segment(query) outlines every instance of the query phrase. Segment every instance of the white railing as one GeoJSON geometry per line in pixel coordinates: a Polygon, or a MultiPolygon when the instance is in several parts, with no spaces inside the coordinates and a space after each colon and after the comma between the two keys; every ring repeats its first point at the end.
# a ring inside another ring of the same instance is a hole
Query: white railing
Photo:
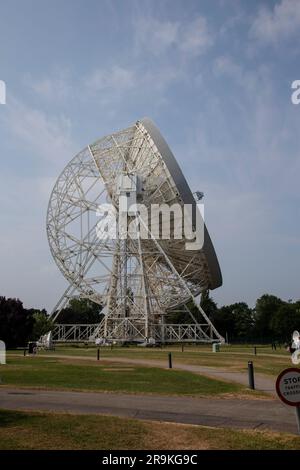
{"type": "MultiPolygon", "coordinates": [[[[221,336],[217,336],[211,327],[206,324],[153,324],[148,326],[155,341],[165,343],[185,342],[204,343],[211,343],[216,341],[225,342],[221,336]]],[[[87,342],[94,343],[97,338],[104,339],[103,328],[103,322],[99,324],[56,324],[53,333],[53,342],[87,342]]],[[[122,322],[118,322],[115,327],[110,328],[110,333],[105,340],[110,341],[125,342],[123,341],[142,342],[147,341],[142,325],[138,329],[136,323],[132,323],[128,318],[122,322]]]]}

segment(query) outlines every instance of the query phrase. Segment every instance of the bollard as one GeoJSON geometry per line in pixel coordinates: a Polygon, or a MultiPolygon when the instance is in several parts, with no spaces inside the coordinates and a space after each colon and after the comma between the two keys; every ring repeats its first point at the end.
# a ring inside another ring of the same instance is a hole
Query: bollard
{"type": "Polygon", "coordinates": [[[248,363],[248,374],[249,384],[249,388],[253,390],[255,389],[254,376],[254,370],[253,363],[254,362],[250,361],[248,363]]]}
{"type": "Polygon", "coordinates": [[[255,345],[254,348],[254,355],[257,355],[257,349],[255,345]]]}
{"type": "Polygon", "coordinates": [[[172,366],[172,354],[170,353],[168,355],[169,363],[169,367],[171,370],[172,366]]]}
{"type": "Polygon", "coordinates": [[[99,362],[100,358],[100,348],[98,348],[97,351],[97,359],[99,362]]]}
{"type": "Polygon", "coordinates": [[[23,351],[24,358],[26,355],[26,348],[24,348],[24,353],[23,351]]]}
{"type": "Polygon", "coordinates": [[[182,352],[184,352],[184,345],[182,343],[182,352]]]}
{"type": "Polygon", "coordinates": [[[298,434],[300,434],[300,407],[298,406],[295,407],[296,417],[298,430],[298,434]]]}

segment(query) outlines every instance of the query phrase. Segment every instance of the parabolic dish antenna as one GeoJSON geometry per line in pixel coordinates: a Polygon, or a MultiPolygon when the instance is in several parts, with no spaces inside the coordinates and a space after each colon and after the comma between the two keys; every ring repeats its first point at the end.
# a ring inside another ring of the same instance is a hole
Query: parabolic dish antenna
{"type": "Polygon", "coordinates": [[[159,342],[192,341],[203,342],[224,341],[195,298],[205,290],[218,288],[223,282],[214,248],[194,197],[171,150],[153,122],[147,118],[136,122],[133,126],[100,139],[85,148],[69,162],[57,180],[51,195],[47,215],[47,231],[51,252],[58,267],[70,284],[53,310],[52,317],[58,322],[60,312],[74,295],[89,299],[101,306],[104,315],[100,325],[62,325],[58,323],[53,333],[53,341],[94,341],[99,338],[103,341],[133,341],[147,343],[159,342]],[[185,311],[189,320],[183,324],[169,323],[170,313],[185,311]],[[193,244],[186,234],[184,223],[190,223],[193,234],[204,240],[203,244],[193,244]],[[164,220],[162,211],[167,213],[168,221],[164,220]]]}

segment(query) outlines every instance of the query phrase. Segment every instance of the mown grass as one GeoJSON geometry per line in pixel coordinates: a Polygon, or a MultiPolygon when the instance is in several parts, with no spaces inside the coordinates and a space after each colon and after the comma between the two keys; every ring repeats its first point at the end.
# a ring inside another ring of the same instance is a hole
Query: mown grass
{"type": "MultiPolygon", "coordinates": [[[[105,358],[110,358],[116,361],[120,358],[151,360],[162,360],[167,366],[168,353],[172,351],[173,361],[174,365],[181,363],[218,368],[222,368],[234,371],[247,371],[247,365],[250,360],[254,362],[255,371],[275,377],[285,368],[292,366],[290,355],[284,348],[272,351],[271,347],[263,346],[257,346],[257,355],[254,355],[254,347],[249,345],[222,346],[221,351],[217,353],[213,353],[210,346],[203,345],[195,346],[185,346],[183,353],[180,345],[164,347],[163,349],[157,348],[151,348],[147,349],[136,347],[101,347],[101,356],[105,358]]],[[[49,354],[60,354],[73,356],[96,357],[96,348],[83,346],[79,347],[65,346],[58,346],[54,352],[49,354]]],[[[41,355],[50,353],[48,352],[40,352],[41,355]]]]}
{"type": "Polygon", "coordinates": [[[0,366],[0,378],[3,385],[35,387],[54,389],[64,389],[140,393],[152,393],[169,395],[212,396],[228,393],[246,393],[246,388],[238,384],[225,382],[194,374],[189,372],[150,367],[128,366],[116,363],[81,362],[77,360],[48,358],[40,356],[30,356],[25,357],[9,357],[6,366],[0,366]]]}
{"type": "Polygon", "coordinates": [[[168,423],[140,421],[131,419],[103,416],[59,414],[48,413],[9,411],[0,411],[0,450],[36,449],[58,450],[69,449],[76,450],[97,449],[101,450],[126,449],[132,450],[137,449],[149,450],[154,449],[232,449],[263,450],[270,449],[275,450],[300,449],[300,438],[289,434],[247,430],[239,430],[183,425],[168,423]]]}

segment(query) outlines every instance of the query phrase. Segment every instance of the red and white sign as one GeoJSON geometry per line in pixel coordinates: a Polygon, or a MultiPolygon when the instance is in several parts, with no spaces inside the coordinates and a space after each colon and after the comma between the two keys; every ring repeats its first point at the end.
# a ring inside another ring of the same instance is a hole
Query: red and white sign
{"type": "Polygon", "coordinates": [[[300,368],[289,368],[282,371],[279,375],[276,381],[276,390],[279,397],[285,404],[292,406],[300,406],[300,368]]]}

